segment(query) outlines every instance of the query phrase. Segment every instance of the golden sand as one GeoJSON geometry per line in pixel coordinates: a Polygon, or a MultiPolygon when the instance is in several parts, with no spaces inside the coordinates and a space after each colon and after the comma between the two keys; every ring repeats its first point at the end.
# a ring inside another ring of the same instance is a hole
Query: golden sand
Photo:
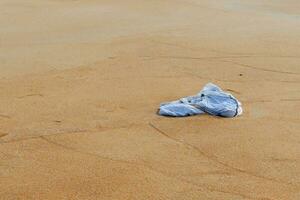
{"type": "Polygon", "coordinates": [[[300,4],[298,0],[215,0],[91,0],[87,1],[55,0],[1,0],[0,7],[0,199],[7,200],[25,199],[124,200],[240,200],[244,199],[267,200],[300,200],[300,54],[300,4]],[[205,115],[186,118],[166,118],[155,115],[159,103],[197,93],[208,82],[213,82],[236,96],[243,104],[245,112],[243,116],[233,119],[218,118],[205,115]]]}

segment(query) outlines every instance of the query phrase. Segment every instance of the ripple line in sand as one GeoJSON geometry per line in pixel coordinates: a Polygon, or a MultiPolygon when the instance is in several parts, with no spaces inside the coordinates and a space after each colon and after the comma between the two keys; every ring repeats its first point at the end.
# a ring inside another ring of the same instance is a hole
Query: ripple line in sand
{"type": "Polygon", "coordinates": [[[0,138],[5,136],[9,134],[7,133],[0,132],[0,138]]]}
{"type": "Polygon", "coordinates": [[[36,96],[41,97],[43,97],[45,95],[38,93],[34,94],[29,94],[17,97],[18,99],[22,99],[23,98],[36,96]]]}
{"type": "Polygon", "coordinates": [[[263,68],[258,67],[242,63],[231,61],[226,61],[222,60],[221,62],[225,62],[233,64],[247,68],[263,71],[276,73],[287,74],[296,75],[300,75],[300,73],[292,72],[285,71],[275,70],[263,68]]]}
{"type": "Polygon", "coordinates": [[[0,118],[3,118],[10,119],[11,117],[7,115],[1,114],[0,113],[0,118]]]}
{"type": "Polygon", "coordinates": [[[225,55],[234,56],[238,58],[249,57],[253,57],[253,58],[257,57],[270,58],[300,58],[300,56],[292,55],[266,55],[254,53],[245,53],[229,52],[213,49],[202,47],[192,47],[182,44],[169,42],[163,41],[153,40],[152,38],[151,42],[154,43],[162,45],[171,46],[181,48],[187,50],[197,51],[206,50],[213,52],[214,52],[225,55]]]}
{"type": "MultiPolygon", "coordinates": [[[[47,136],[60,135],[67,134],[76,133],[80,133],[93,132],[85,129],[81,129],[79,130],[74,130],[70,131],[58,132],[55,133],[42,135],[43,136],[47,136]]],[[[29,140],[34,139],[40,138],[42,136],[40,135],[38,136],[26,137],[24,138],[14,139],[6,141],[0,141],[0,144],[4,144],[17,142],[29,140]]]]}
{"type": "Polygon", "coordinates": [[[109,157],[101,156],[100,155],[88,152],[79,150],[75,148],[67,146],[68,145],[64,145],[60,143],[54,142],[54,141],[49,139],[44,136],[40,136],[39,138],[51,144],[61,147],[61,148],[69,150],[75,152],[88,155],[101,158],[102,159],[118,162],[122,162],[128,164],[133,164],[130,162],[125,160],[115,159],[109,157]]]}
{"type": "Polygon", "coordinates": [[[294,186],[292,183],[281,181],[271,178],[255,174],[251,172],[238,168],[232,166],[219,160],[216,155],[210,155],[206,153],[197,147],[191,144],[177,139],[169,136],[169,135],[160,129],[152,123],[149,123],[149,126],[165,137],[176,142],[176,143],[180,143],[189,147],[200,153],[200,154],[208,159],[213,161],[224,167],[231,169],[242,174],[246,174],[246,175],[262,179],[266,180],[280,184],[286,184],[284,185],[294,186]]]}
{"type": "Polygon", "coordinates": [[[219,59],[236,58],[291,58],[300,59],[300,56],[275,56],[269,55],[271,56],[263,55],[237,55],[219,56],[208,56],[198,57],[182,56],[178,56],[167,55],[163,56],[143,56],[143,57],[152,59],[159,58],[179,59],[202,60],[219,59]]]}
{"type": "MultiPolygon", "coordinates": [[[[196,57],[178,56],[155,56],[157,57],[144,56],[151,59],[158,58],[166,58],[177,59],[181,59],[200,60],[212,60],[210,59],[216,60],[220,62],[226,62],[230,63],[244,67],[262,71],[277,73],[288,74],[296,75],[300,75],[300,73],[284,71],[267,69],[245,64],[232,61],[219,60],[219,59],[236,58],[247,58],[256,57],[254,56],[250,56],[244,55],[246,56],[220,56],[196,57]]],[[[286,58],[283,56],[270,56],[271,58],[273,57],[277,57],[286,58]]],[[[291,57],[294,58],[300,58],[298,57],[291,57]]],[[[288,58],[289,58],[289,56],[285,57],[288,58]]],[[[263,56],[261,57],[265,57],[267,56],[263,56]]]]}
{"type": "Polygon", "coordinates": [[[300,99],[282,99],[279,101],[300,101],[300,99]]]}

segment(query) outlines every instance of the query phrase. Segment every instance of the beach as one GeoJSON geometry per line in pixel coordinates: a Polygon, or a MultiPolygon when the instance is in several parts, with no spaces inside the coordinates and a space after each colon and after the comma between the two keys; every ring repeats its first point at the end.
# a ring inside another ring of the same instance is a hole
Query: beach
{"type": "Polygon", "coordinates": [[[143,200],[300,200],[300,3],[295,0],[214,0],[168,0],[162,1],[112,0],[64,1],[54,0],[37,1],[1,0],[0,6],[0,200],[32,199],[55,200],[62,199],[143,200]],[[157,112],[160,103],[195,94],[208,82],[214,83],[240,100],[244,111],[243,115],[236,118],[223,118],[205,115],[182,118],[158,117],[157,112]]]}

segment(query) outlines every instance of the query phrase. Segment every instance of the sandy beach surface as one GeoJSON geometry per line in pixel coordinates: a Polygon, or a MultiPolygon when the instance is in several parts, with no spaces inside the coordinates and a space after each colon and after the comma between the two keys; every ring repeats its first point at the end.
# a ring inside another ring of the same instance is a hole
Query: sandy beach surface
{"type": "Polygon", "coordinates": [[[44,199],[103,200],[300,200],[300,4],[298,0],[84,0],[0,0],[0,200],[44,199]],[[233,119],[219,118],[205,115],[186,118],[167,118],[156,115],[156,110],[161,102],[173,100],[196,93],[208,82],[213,82],[234,95],[243,103],[244,115],[233,119]]]}

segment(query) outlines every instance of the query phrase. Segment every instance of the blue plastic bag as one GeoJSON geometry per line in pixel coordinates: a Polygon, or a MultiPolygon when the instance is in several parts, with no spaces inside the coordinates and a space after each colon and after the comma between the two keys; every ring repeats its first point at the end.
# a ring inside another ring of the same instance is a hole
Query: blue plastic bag
{"type": "Polygon", "coordinates": [[[217,86],[209,82],[197,95],[183,98],[179,100],[171,102],[161,104],[159,110],[159,115],[167,116],[180,117],[189,116],[207,113],[211,115],[225,117],[234,117],[238,116],[242,114],[242,107],[240,102],[232,95],[223,91],[217,86]]]}

